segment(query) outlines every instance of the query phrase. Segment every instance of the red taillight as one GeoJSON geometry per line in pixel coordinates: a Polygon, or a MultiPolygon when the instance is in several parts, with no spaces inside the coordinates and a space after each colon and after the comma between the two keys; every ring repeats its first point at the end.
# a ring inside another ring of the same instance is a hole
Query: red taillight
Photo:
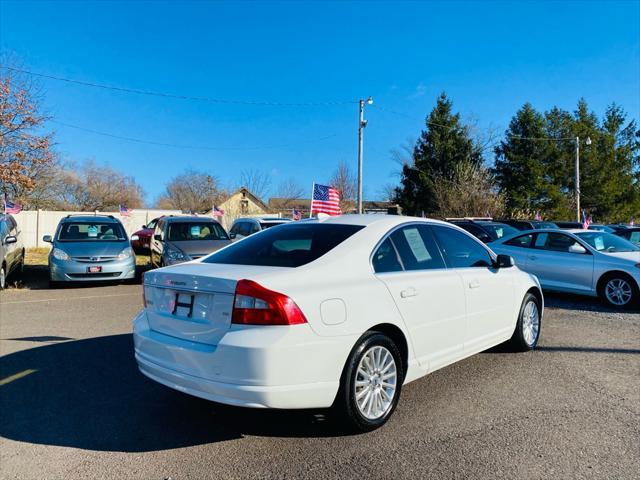
{"type": "Polygon", "coordinates": [[[293,325],[307,323],[305,316],[293,300],[285,295],[267,289],[257,283],[250,280],[239,280],[236,286],[232,319],[232,323],[250,325],[293,325]]]}

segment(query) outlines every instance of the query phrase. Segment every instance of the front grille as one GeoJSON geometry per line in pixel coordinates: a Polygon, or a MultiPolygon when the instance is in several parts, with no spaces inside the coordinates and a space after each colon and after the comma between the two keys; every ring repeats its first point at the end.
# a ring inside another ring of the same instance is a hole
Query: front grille
{"type": "Polygon", "coordinates": [[[105,273],[99,272],[101,273],[68,273],[67,275],[71,278],[89,278],[89,277],[98,279],[103,278],[111,278],[120,276],[122,272],[111,272],[105,273]]]}
{"type": "Polygon", "coordinates": [[[78,256],[76,257],[72,257],[72,260],[83,263],[99,263],[97,262],[103,263],[113,261],[116,259],[116,256],[78,256]]]}

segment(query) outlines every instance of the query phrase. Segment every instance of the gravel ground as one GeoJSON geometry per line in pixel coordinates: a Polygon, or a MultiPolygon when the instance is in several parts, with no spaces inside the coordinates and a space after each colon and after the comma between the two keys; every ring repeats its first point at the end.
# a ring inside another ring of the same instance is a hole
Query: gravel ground
{"type": "Polygon", "coordinates": [[[47,290],[37,278],[28,290],[13,289],[0,293],[0,478],[143,478],[147,479],[254,478],[554,478],[637,478],[640,470],[640,312],[614,312],[587,298],[548,295],[539,350],[514,355],[493,349],[436,372],[405,387],[398,409],[386,427],[366,435],[344,435],[340,426],[322,411],[286,412],[252,411],[210,403],[165,388],[139,375],[132,356],[131,319],[141,306],[140,285],[105,286],[47,290]]]}

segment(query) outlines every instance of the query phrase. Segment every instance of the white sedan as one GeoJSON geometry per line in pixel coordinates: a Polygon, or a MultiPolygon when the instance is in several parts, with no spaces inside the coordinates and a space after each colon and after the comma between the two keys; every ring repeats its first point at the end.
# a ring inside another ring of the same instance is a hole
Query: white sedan
{"type": "Polygon", "coordinates": [[[537,278],[514,267],[510,256],[498,255],[460,228],[444,222],[400,216],[347,216],[306,220],[268,229],[224,248],[203,259],[147,272],[144,278],[144,308],[134,319],[135,357],[143,374],[171,388],[213,401],[247,407],[290,409],[335,407],[355,430],[369,431],[385,423],[397,405],[402,386],[442,367],[506,341],[516,351],[531,350],[539,339],[544,300],[537,278]]]}

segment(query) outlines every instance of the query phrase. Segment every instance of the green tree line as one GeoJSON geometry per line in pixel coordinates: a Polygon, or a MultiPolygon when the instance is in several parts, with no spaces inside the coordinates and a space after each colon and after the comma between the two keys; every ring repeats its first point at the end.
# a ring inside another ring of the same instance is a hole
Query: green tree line
{"type": "Polygon", "coordinates": [[[502,139],[488,153],[472,135],[470,126],[461,121],[460,114],[453,111],[452,101],[443,92],[425,121],[425,127],[413,149],[411,160],[403,166],[400,183],[395,192],[395,199],[407,214],[442,216],[487,215],[533,216],[537,212],[550,219],[573,219],[576,215],[575,177],[576,137],[580,138],[581,207],[599,221],[627,221],[640,215],[640,132],[635,120],[628,120],[625,111],[618,105],[611,103],[601,119],[591,110],[584,99],[579,100],[575,111],[570,112],[554,106],[545,112],[538,111],[527,102],[514,115],[502,139]]]}

